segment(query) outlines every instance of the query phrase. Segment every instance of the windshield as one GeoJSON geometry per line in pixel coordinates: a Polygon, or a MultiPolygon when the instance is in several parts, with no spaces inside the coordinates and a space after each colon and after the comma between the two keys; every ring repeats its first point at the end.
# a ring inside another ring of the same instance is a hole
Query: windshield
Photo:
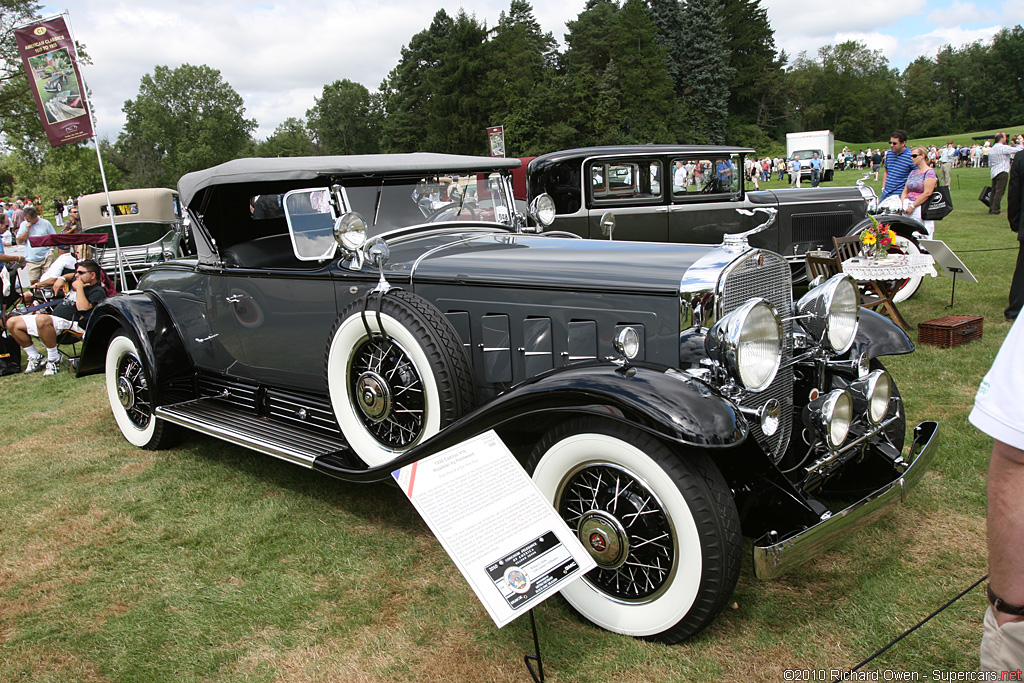
{"type": "Polygon", "coordinates": [[[347,181],[343,187],[348,210],[360,213],[367,222],[370,236],[429,222],[460,221],[493,222],[511,226],[513,214],[512,199],[507,179],[498,173],[485,173],[466,175],[444,173],[423,177],[391,177],[360,181],[347,181]]]}
{"type": "Polygon", "coordinates": [[[801,150],[793,153],[793,158],[804,160],[808,160],[812,159],[815,152],[819,153],[819,158],[822,158],[823,156],[820,150],[801,150]]]}

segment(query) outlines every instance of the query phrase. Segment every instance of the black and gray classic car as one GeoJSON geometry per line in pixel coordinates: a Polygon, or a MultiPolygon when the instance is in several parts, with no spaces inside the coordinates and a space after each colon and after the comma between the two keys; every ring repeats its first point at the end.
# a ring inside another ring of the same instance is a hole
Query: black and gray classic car
{"type": "Polygon", "coordinates": [[[714,246],[587,240],[563,233],[537,233],[516,210],[508,173],[519,161],[430,154],[236,160],[182,177],[178,189],[191,221],[197,256],[156,264],[140,279],[138,291],[114,296],[96,308],[87,330],[79,374],[103,373],[115,422],[128,442],[143,448],[166,447],[174,429],[185,427],[351,482],[385,481],[393,470],[494,428],[599,565],[562,594],[583,617],[608,630],[673,643],[708,625],[728,601],[739,576],[744,535],[752,537],[755,575],[770,578],[809,559],[905,496],[920,479],[937,447],[937,423],[922,422],[905,447],[906,417],[899,391],[879,358],[914,350],[907,336],[887,319],[858,307],[859,295],[851,279],[838,275],[794,301],[788,261],[735,235],[714,246]]]}
{"type": "MultiPolygon", "coordinates": [[[[747,191],[743,170],[745,157],[755,150],[729,146],[637,145],[582,148],[554,152],[534,158],[527,167],[527,201],[531,203],[546,194],[555,215],[553,227],[588,238],[609,239],[608,230],[602,227],[602,219],[611,212],[615,219],[614,240],[719,244],[725,234],[748,231],[761,221],[752,209],[770,207],[779,211],[773,227],[749,238],[752,246],[777,252],[789,262],[798,283],[804,279],[804,255],[809,250],[832,249],[832,238],[858,234],[870,223],[867,213],[874,210],[878,199],[871,188],[860,182],[857,187],[832,187],[747,191]]],[[[896,247],[910,253],[919,253],[914,232],[924,230],[919,221],[895,215],[890,222],[898,237],[896,247]]],[[[898,302],[911,297],[921,280],[903,282],[893,298],[898,302]]]]}

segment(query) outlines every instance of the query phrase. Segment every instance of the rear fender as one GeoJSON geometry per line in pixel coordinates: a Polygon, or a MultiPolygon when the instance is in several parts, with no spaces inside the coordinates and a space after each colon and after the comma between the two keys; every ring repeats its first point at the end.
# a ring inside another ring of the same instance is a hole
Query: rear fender
{"type": "Polygon", "coordinates": [[[676,370],[647,364],[621,366],[608,362],[593,362],[550,372],[520,384],[389,463],[370,469],[358,470],[331,456],[318,458],[312,467],[329,475],[351,481],[377,481],[387,478],[392,471],[457,444],[490,429],[536,432],[538,422],[561,416],[594,415],[631,425],[672,443],[709,450],[735,447],[746,439],[750,429],[735,405],[698,380],[676,370]]]}
{"type": "MultiPolygon", "coordinates": [[[[888,224],[892,230],[901,236],[916,243],[916,239],[913,235],[914,231],[920,234],[927,234],[926,230],[921,222],[909,216],[897,214],[883,214],[875,217],[881,224],[888,224]]],[[[870,218],[866,218],[853,226],[847,234],[847,236],[853,236],[858,235],[865,229],[871,225],[870,218]]]]}
{"type": "Polygon", "coordinates": [[[93,310],[86,332],[77,377],[104,373],[106,350],[112,337],[123,330],[129,333],[135,340],[153,386],[155,403],[159,405],[168,402],[168,396],[172,391],[180,395],[169,400],[183,400],[190,398],[193,374],[190,361],[180,337],[163,305],[149,293],[120,294],[109,298],[93,310]]]}

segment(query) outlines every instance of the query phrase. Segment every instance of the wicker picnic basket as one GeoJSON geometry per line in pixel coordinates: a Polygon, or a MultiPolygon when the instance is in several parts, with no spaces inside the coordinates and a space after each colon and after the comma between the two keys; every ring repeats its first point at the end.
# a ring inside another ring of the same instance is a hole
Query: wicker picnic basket
{"type": "Polygon", "coordinates": [[[978,316],[951,315],[919,323],[919,343],[939,346],[945,348],[949,348],[961,345],[982,337],[984,317],[978,316]]]}

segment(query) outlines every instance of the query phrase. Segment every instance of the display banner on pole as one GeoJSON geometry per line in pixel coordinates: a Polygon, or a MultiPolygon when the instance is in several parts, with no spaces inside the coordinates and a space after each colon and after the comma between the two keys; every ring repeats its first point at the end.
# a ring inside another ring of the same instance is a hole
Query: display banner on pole
{"type": "Polygon", "coordinates": [[[74,44],[62,15],[57,16],[14,29],[19,53],[25,66],[30,87],[40,112],[42,123],[51,146],[55,147],[74,142],[81,142],[93,137],[93,126],[88,112],[82,79],[79,71],[74,44]]]}
{"type": "Polygon", "coordinates": [[[503,126],[487,127],[487,132],[489,144],[490,156],[495,157],[505,157],[505,142],[503,126]]]}

